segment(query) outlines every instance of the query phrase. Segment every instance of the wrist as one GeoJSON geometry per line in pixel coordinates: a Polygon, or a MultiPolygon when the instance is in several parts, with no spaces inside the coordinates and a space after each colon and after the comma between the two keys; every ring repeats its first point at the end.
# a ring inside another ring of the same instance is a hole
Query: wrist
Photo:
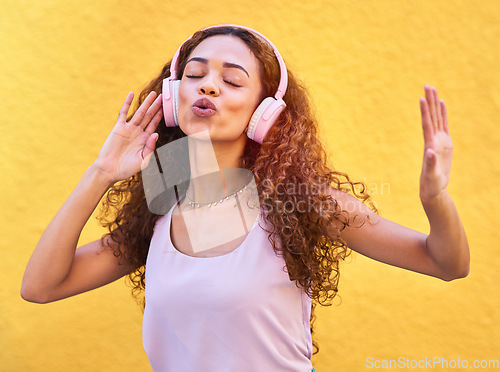
{"type": "Polygon", "coordinates": [[[430,224],[431,230],[434,228],[438,228],[444,224],[447,219],[450,215],[450,211],[454,210],[454,205],[452,200],[446,189],[443,189],[440,193],[430,198],[421,197],[421,202],[430,224]]]}
{"type": "Polygon", "coordinates": [[[116,182],[110,174],[101,168],[94,161],[87,169],[86,173],[92,178],[94,182],[96,182],[103,187],[107,188],[106,189],[111,187],[116,182]]]}
{"type": "Polygon", "coordinates": [[[421,192],[420,197],[421,202],[424,207],[424,208],[428,206],[429,207],[436,206],[442,204],[445,199],[449,197],[449,195],[447,191],[447,189],[442,189],[439,193],[432,196],[424,195],[421,192]]]}

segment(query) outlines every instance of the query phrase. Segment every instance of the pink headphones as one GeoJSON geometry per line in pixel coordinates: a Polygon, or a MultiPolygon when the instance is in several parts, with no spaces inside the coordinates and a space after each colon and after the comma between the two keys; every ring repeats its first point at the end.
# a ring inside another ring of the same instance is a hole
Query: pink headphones
{"type": "MultiPolygon", "coordinates": [[[[261,144],[266,134],[277,118],[286,106],[283,97],[286,91],[288,82],[287,71],[284,61],[277,49],[270,40],[260,33],[250,28],[243,26],[228,24],[223,24],[206,28],[203,30],[227,26],[239,28],[249,31],[259,36],[263,39],[272,47],[280,66],[280,81],[278,89],[274,96],[265,98],[257,108],[251,118],[249,124],[247,134],[249,138],[261,144]]],[[[178,57],[184,41],[176,52],[172,60],[170,70],[171,73],[169,77],[164,79],[162,89],[164,117],[166,125],[171,127],[179,125],[177,116],[178,112],[178,97],[180,80],[177,79],[178,57]]]]}

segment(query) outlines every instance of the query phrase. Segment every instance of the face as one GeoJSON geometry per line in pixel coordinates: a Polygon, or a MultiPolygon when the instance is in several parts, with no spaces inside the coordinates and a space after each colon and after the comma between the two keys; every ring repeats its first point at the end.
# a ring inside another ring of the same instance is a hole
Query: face
{"type": "Polygon", "coordinates": [[[253,113],[260,102],[262,86],[260,80],[259,62],[247,45],[237,37],[225,35],[218,35],[207,38],[203,41],[193,50],[188,59],[179,87],[179,108],[178,117],[179,125],[183,132],[188,135],[207,130],[212,141],[241,141],[246,140],[245,130],[253,113]]]}

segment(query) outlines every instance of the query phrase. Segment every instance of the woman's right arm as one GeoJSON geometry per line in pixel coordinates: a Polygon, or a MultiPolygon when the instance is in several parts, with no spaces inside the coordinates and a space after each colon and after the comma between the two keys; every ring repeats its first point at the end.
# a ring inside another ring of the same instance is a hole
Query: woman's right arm
{"type": "MultiPolygon", "coordinates": [[[[162,116],[161,97],[152,92],[145,100],[129,122],[125,121],[134,95],[129,93],[121,110],[116,124],[103,146],[96,161],[87,169],[79,183],[45,230],[28,263],[22,282],[21,295],[27,301],[41,303],[51,302],[91,290],[111,282],[133,271],[135,267],[121,261],[113,255],[113,250],[103,246],[99,239],[76,249],[79,237],[83,228],[106,191],[116,182],[127,178],[140,171],[153,152],[158,135],[154,132],[162,116]]],[[[110,242],[112,248],[118,248],[114,242],[110,242]]]]}

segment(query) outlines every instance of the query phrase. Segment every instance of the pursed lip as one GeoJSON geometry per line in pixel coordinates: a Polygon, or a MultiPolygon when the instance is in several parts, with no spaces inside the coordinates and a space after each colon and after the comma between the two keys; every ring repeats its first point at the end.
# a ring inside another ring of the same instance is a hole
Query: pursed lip
{"type": "Polygon", "coordinates": [[[202,98],[193,103],[193,107],[197,107],[203,109],[210,109],[216,111],[216,108],[213,102],[206,98],[202,98]]]}

